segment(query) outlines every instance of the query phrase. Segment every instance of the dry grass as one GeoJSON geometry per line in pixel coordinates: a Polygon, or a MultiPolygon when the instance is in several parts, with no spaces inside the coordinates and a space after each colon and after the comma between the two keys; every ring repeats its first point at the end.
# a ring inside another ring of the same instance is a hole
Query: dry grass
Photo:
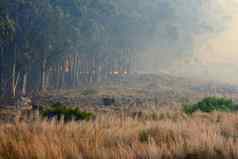
{"type": "Polygon", "coordinates": [[[212,158],[221,159],[223,158],[232,159],[238,158],[238,113],[219,113],[217,112],[210,114],[197,113],[192,116],[187,116],[179,111],[164,110],[162,111],[142,114],[132,117],[121,114],[99,115],[95,121],[83,122],[73,122],[65,124],[61,122],[52,121],[50,122],[40,120],[28,123],[24,122],[13,124],[0,124],[0,159],[195,159],[208,159],[212,158]]]}

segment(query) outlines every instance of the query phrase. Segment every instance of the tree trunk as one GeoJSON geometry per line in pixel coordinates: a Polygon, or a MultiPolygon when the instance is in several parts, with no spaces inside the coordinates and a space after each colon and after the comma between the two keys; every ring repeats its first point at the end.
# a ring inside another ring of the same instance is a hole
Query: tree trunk
{"type": "Polygon", "coordinates": [[[15,73],[16,75],[15,68],[15,63],[13,67],[13,72],[12,76],[14,77],[12,81],[12,91],[13,97],[16,97],[16,92],[19,80],[20,76],[20,73],[18,73],[16,77],[15,73]]]}
{"type": "Polygon", "coordinates": [[[16,70],[16,66],[15,62],[14,62],[12,70],[12,93],[15,98],[16,94],[15,87],[16,75],[15,77],[16,70]]]}
{"type": "Polygon", "coordinates": [[[23,76],[23,80],[22,89],[22,95],[25,96],[27,92],[26,93],[27,89],[27,84],[28,74],[26,71],[23,76]]]}
{"type": "Polygon", "coordinates": [[[3,87],[2,89],[3,85],[3,50],[4,52],[3,46],[1,46],[0,51],[0,96],[4,95],[3,94],[3,87]]]}
{"type": "Polygon", "coordinates": [[[44,56],[44,58],[42,62],[42,68],[41,83],[41,89],[42,91],[46,91],[46,68],[47,60],[44,56]]]}
{"type": "Polygon", "coordinates": [[[17,87],[20,74],[18,72],[17,78],[16,75],[16,60],[17,56],[16,58],[17,54],[17,49],[15,44],[14,49],[14,53],[13,57],[14,55],[13,59],[12,72],[12,94],[14,98],[16,95],[16,91],[17,87]]]}
{"type": "Polygon", "coordinates": [[[49,89],[50,85],[50,73],[52,73],[48,70],[47,72],[46,70],[45,79],[45,90],[49,89]]]}
{"type": "Polygon", "coordinates": [[[78,83],[77,74],[78,67],[78,63],[77,59],[78,61],[78,56],[76,55],[74,55],[74,61],[73,74],[73,78],[74,76],[73,81],[73,87],[77,87],[77,81],[78,83]]]}
{"type": "Polygon", "coordinates": [[[78,55],[76,57],[76,73],[75,71],[76,75],[75,74],[76,78],[76,80],[75,78],[76,82],[76,87],[79,87],[80,81],[80,59],[78,55]]]}
{"type": "Polygon", "coordinates": [[[61,87],[61,64],[57,64],[56,68],[57,66],[56,70],[57,68],[56,79],[56,89],[60,89],[61,87]]]}

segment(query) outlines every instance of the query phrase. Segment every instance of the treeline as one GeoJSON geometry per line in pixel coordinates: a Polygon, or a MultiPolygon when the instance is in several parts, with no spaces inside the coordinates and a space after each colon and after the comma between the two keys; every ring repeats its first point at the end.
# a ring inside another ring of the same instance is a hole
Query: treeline
{"type": "Polygon", "coordinates": [[[43,0],[39,1],[31,0],[1,0],[0,5],[0,92],[1,96],[9,96],[24,95],[32,92],[50,89],[57,89],[75,87],[88,83],[98,81],[109,78],[110,74],[115,73],[121,73],[125,74],[129,73],[130,63],[130,57],[128,54],[129,49],[123,42],[125,37],[117,33],[118,26],[108,23],[115,18],[120,20],[118,13],[116,13],[116,9],[113,5],[102,0],[43,0]]]}
{"type": "Polygon", "coordinates": [[[136,66],[138,54],[146,52],[146,47],[155,47],[156,54],[164,56],[159,56],[158,60],[163,63],[163,58],[172,59],[176,53],[177,56],[186,49],[188,53],[193,40],[193,35],[210,29],[209,25],[202,23],[203,29],[199,26],[201,17],[206,16],[202,4],[206,1],[202,0],[181,3],[180,1],[148,0],[80,0],[0,0],[0,96],[13,96],[30,94],[39,91],[44,91],[48,89],[56,89],[73,88],[99,81],[110,79],[112,75],[128,75],[136,66]],[[186,6],[192,5],[193,9],[186,6]]]}

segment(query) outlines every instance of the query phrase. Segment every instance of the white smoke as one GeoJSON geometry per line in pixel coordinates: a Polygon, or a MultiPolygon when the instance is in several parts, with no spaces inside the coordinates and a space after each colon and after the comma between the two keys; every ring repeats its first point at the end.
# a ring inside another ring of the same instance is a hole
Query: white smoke
{"type": "Polygon", "coordinates": [[[195,53],[192,57],[188,57],[181,59],[179,59],[169,68],[170,72],[176,72],[176,74],[183,76],[190,76],[200,78],[216,80],[237,83],[238,81],[238,74],[237,76],[238,68],[238,63],[237,65],[238,57],[238,47],[237,43],[238,39],[238,0],[218,0],[220,6],[221,6],[224,17],[221,25],[225,28],[220,32],[219,32],[212,36],[207,36],[206,38],[196,39],[194,49],[195,47],[195,53]]]}

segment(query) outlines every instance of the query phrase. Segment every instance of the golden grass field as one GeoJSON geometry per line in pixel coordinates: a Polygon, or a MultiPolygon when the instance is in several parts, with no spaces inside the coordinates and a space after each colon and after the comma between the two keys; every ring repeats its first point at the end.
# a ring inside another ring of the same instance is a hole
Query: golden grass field
{"type": "Polygon", "coordinates": [[[230,159],[234,159],[238,158],[238,113],[225,113],[215,112],[210,114],[202,113],[196,113],[191,116],[188,116],[177,109],[167,109],[163,108],[156,111],[146,111],[143,113],[138,113],[138,116],[134,115],[125,115],[125,113],[115,113],[98,114],[96,119],[92,121],[76,122],[65,123],[53,121],[37,120],[29,122],[18,122],[10,124],[5,123],[0,125],[0,159],[214,159],[221,159],[225,158],[230,159]]]}

